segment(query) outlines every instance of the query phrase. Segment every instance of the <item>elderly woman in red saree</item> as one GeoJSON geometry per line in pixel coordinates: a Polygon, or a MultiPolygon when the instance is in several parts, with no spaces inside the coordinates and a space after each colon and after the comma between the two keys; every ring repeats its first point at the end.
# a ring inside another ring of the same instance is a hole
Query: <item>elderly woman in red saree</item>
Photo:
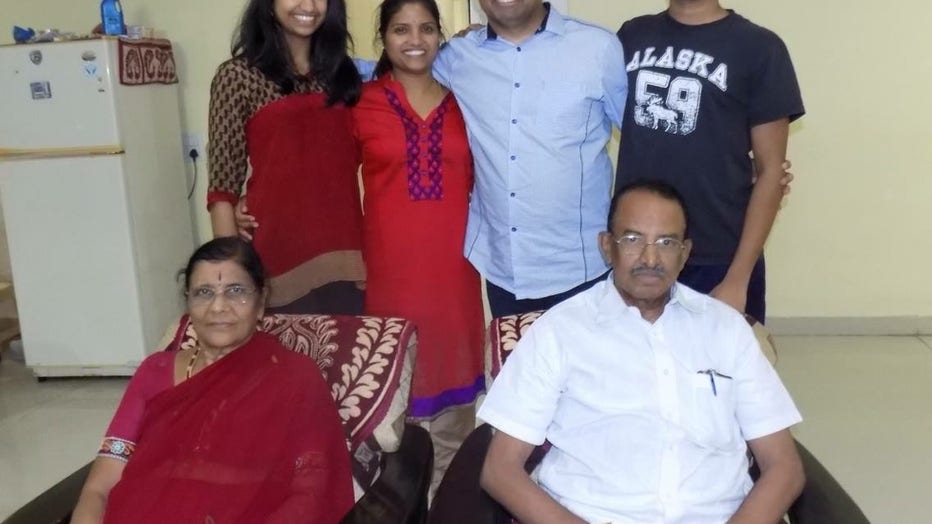
{"type": "Polygon", "coordinates": [[[274,337],[256,331],[267,292],[263,267],[252,245],[233,236],[209,241],[193,254],[184,273],[188,310],[199,343],[193,348],[155,353],[144,361],[132,379],[111,424],[84,487],[71,522],[80,523],[162,523],[166,522],[233,523],[338,522],[353,505],[350,462],[339,416],[319,370],[312,360],[285,349],[274,337]]]}

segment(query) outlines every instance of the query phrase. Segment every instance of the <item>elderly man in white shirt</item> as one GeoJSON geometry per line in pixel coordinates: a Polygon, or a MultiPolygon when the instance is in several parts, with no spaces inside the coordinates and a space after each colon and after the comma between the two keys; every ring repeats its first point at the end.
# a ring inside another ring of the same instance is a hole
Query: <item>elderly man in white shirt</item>
{"type": "Polygon", "coordinates": [[[502,369],[478,415],[497,429],[482,469],[481,486],[524,524],[551,523],[772,523],[779,522],[804,485],[803,468],[788,428],[801,421],[800,414],[772,367],[762,354],[750,327],[741,315],[727,305],[675,282],[692,248],[686,233],[686,211],[676,190],[660,181],[637,181],[621,189],[612,202],[607,231],[600,234],[599,248],[614,270],[607,280],[551,309],[532,325],[502,369]],[[532,450],[547,439],[553,445],[540,466],[539,484],[532,481],[523,467],[532,450]],[[753,484],[748,473],[748,447],[759,465],[761,477],[753,484]]]}

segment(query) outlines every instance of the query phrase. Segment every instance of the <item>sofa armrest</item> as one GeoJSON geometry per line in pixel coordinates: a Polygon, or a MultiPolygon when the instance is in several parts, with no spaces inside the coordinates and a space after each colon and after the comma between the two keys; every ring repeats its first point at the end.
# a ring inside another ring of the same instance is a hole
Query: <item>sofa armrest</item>
{"type": "Polygon", "coordinates": [[[452,460],[434,498],[430,513],[429,524],[510,524],[512,519],[505,509],[482,489],[480,485],[481,470],[493,435],[492,427],[488,424],[482,424],[470,433],[452,460]]]}
{"type": "Polygon", "coordinates": [[[397,452],[384,454],[380,476],[342,521],[341,524],[382,524],[386,523],[411,524],[421,524],[427,521],[427,495],[433,467],[433,448],[429,434],[424,428],[406,423],[400,448],[397,452]]]}
{"type": "Polygon", "coordinates": [[[870,524],[869,521],[851,497],[821,463],[801,444],[797,440],[796,445],[803,464],[806,480],[802,493],[789,509],[788,514],[791,524],[870,524]]]}
{"type": "Polygon", "coordinates": [[[92,464],[88,463],[29,502],[6,519],[2,524],[53,524],[66,523],[70,521],[71,514],[75,507],[92,464]]]}

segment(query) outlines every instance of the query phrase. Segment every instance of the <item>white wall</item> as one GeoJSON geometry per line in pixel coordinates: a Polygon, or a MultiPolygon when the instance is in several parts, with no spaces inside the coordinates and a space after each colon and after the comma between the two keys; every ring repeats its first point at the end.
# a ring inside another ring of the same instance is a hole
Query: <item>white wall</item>
{"type": "MultiPolygon", "coordinates": [[[[798,71],[808,115],[792,128],[789,153],[797,179],[767,247],[769,315],[775,317],[932,317],[932,281],[927,275],[932,252],[932,219],[929,214],[932,180],[927,174],[932,162],[932,135],[927,122],[932,110],[932,60],[927,59],[932,40],[927,25],[932,9],[926,1],[906,0],[892,4],[864,2],[794,0],[772,1],[733,0],[722,3],[756,22],[777,32],[787,43],[798,71]]],[[[638,14],[662,11],[667,3],[660,0],[595,1],[570,0],[571,14],[602,23],[615,20],[611,28],[638,14]]]]}
{"type": "MultiPolygon", "coordinates": [[[[789,152],[797,179],[768,246],[769,317],[816,317],[822,319],[901,317],[932,319],[932,282],[925,271],[932,257],[932,227],[928,202],[932,196],[932,146],[927,121],[932,113],[932,60],[928,59],[932,38],[925,22],[932,17],[931,4],[917,0],[904,0],[896,4],[844,2],[840,0],[732,0],[723,3],[781,35],[790,49],[799,74],[808,115],[793,127],[789,152]]],[[[175,42],[183,97],[184,127],[205,136],[209,84],[216,65],[228,56],[230,39],[242,3],[199,0],[125,0],[127,22],[157,27],[175,42]]],[[[89,0],[0,0],[0,29],[7,31],[14,24],[88,31],[97,21],[97,2],[89,0]]],[[[664,0],[568,0],[570,14],[616,29],[625,20],[642,13],[657,12],[666,7],[664,0]]],[[[376,56],[371,46],[376,0],[348,0],[359,55],[376,56]]],[[[466,0],[442,1],[447,27],[461,27],[465,22],[466,0]]],[[[207,239],[210,229],[203,208],[205,183],[203,162],[196,201],[201,239],[207,239]]]]}

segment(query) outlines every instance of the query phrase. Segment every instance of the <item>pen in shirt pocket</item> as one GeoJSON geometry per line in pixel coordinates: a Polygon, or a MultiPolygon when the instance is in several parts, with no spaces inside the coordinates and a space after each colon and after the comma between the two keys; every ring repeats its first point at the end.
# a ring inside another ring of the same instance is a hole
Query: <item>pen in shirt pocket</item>
{"type": "Polygon", "coordinates": [[[721,373],[714,369],[699,370],[696,374],[707,374],[709,377],[712,390],[714,396],[717,396],[717,390],[715,378],[717,377],[732,380],[732,377],[721,373]]]}

